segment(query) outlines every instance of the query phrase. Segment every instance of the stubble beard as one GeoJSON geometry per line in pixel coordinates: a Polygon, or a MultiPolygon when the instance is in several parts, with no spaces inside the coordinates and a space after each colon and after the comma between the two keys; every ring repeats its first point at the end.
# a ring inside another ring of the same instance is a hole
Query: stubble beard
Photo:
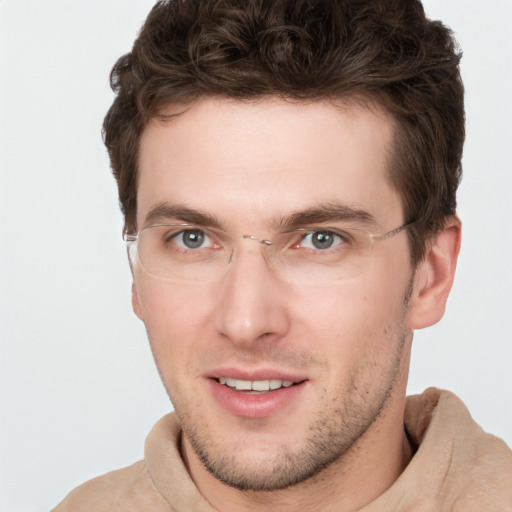
{"type": "Polygon", "coordinates": [[[370,395],[358,383],[358,371],[354,372],[346,386],[338,390],[333,402],[336,406],[327,410],[318,410],[315,419],[309,427],[306,440],[297,451],[285,445],[265,451],[272,454],[255,464],[237,456],[235,448],[224,447],[222,450],[209,434],[208,425],[201,425],[188,414],[187,406],[181,407],[179,403],[175,403],[175,410],[184,435],[207,470],[218,480],[229,486],[242,491],[276,491],[296,485],[314,477],[337,461],[342,460],[381,415],[393,391],[400,369],[402,354],[407,335],[407,331],[402,324],[396,329],[392,344],[393,360],[382,380],[382,385],[370,395]]]}

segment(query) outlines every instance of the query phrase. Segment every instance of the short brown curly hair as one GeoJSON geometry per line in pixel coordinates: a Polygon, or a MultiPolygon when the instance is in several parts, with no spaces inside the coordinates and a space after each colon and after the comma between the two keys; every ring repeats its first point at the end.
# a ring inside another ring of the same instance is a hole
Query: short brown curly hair
{"type": "Polygon", "coordinates": [[[416,263],[422,259],[428,238],[441,229],[446,218],[455,213],[457,188],[461,177],[461,162],[464,139],[464,91],[459,69],[461,54],[449,29],[440,22],[427,20],[420,0],[168,0],[158,2],[151,11],[131,51],[118,60],[111,73],[111,86],[117,95],[104,121],[103,135],[119,190],[119,197],[127,231],[136,231],[137,162],[140,137],[149,119],[169,104],[193,101],[203,96],[214,95],[245,99],[274,96],[311,101],[356,97],[370,99],[386,110],[395,121],[393,157],[389,167],[390,180],[401,196],[406,221],[417,221],[409,231],[412,262],[416,263]]]}

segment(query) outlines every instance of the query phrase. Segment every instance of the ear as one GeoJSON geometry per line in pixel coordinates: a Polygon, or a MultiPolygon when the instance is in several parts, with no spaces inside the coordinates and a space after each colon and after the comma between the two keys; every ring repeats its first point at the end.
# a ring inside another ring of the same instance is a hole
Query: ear
{"type": "Polygon", "coordinates": [[[132,308],[134,312],[140,320],[143,320],[143,316],[137,291],[135,284],[135,282],[132,282],[131,294],[132,298],[132,308]]]}
{"type": "Polygon", "coordinates": [[[419,263],[415,273],[413,290],[408,313],[408,324],[411,329],[420,329],[437,323],[444,315],[447,299],[453,283],[461,241],[461,223],[458,217],[454,216],[448,218],[443,229],[429,241],[424,259],[419,263]]]}

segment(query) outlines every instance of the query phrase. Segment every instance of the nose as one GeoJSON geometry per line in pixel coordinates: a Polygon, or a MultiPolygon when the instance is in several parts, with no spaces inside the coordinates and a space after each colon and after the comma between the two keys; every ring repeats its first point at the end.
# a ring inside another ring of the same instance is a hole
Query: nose
{"type": "Polygon", "coordinates": [[[230,268],[220,286],[219,304],[216,319],[218,332],[239,347],[249,348],[255,343],[265,338],[269,340],[276,340],[282,337],[288,331],[290,323],[286,297],[286,285],[280,282],[269,267],[264,255],[265,246],[249,241],[243,242],[231,259],[230,268]]]}

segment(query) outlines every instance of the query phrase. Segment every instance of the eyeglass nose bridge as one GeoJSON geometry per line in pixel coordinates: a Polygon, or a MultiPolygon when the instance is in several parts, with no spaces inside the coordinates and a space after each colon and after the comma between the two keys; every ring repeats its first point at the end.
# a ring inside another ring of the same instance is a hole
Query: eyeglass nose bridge
{"type": "Polygon", "coordinates": [[[254,235],[247,234],[243,234],[242,237],[244,239],[248,239],[253,240],[261,244],[266,245],[273,245],[273,242],[269,240],[265,239],[261,239],[257,237],[254,235]]]}
{"type": "MultiPolygon", "coordinates": [[[[271,246],[275,244],[270,240],[264,239],[262,239],[254,235],[248,234],[242,234],[241,237],[243,239],[247,239],[252,240],[266,246],[271,246]]],[[[235,251],[234,246],[231,250],[228,260],[228,264],[232,263],[235,251]]]]}

